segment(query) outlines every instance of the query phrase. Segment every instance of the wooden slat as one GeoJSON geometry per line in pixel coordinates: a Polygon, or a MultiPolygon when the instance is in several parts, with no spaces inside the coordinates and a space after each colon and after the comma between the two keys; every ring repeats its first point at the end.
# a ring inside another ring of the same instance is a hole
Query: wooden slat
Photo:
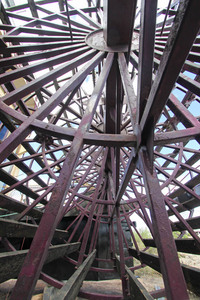
{"type": "MultiPolygon", "coordinates": [[[[181,202],[180,200],[182,199],[178,199],[179,201],[182,205],[183,206],[177,206],[176,209],[178,212],[182,212],[190,210],[199,206],[199,200],[195,198],[190,198],[192,199],[189,199],[186,201],[181,202]]],[[[173,212],[170,210],[168,210],[168,215],[171,216],[173,215],[173,212]]]]}
{"type": "MultiPolygon", "coordinates": [[[[0,236],[3,237],[13,237],[17,238],[22,237],[29,238],[33,238],[38,227],[39,226],[27,223],[17,222],[17,221],[0,218],[0,236]]],[[[57,229],[54,234],[54,238],[66,238],[68,233],[66,231],[57,229]]]]}
{"type": "MultiPolygon", "coordinates": [[[[26,255],[27,254],[29,250],[19,250],[21,251],[17,251],[0,253],[0,283],[12,278],[16,278],[17,277],[19,273],[26,255]]],[[[70,244],[58,245],[50,247],[48,251],[48,255],[45,264],[50,262],[63,256],[76,251],[79,247],[81,243],[72,243],[70,244]]]]}
{"type": "MultiPolygon", "coordinates": [[[[1,193],[0,194],[0,208],[3,208],[13,212],[17,212],[20,213],[26,209],[27,207],[28,206],[12,198],[1,193]]],[[[29,213],[28,211],[28,215],[33,217],[36,218],[41,218],[43,214],[42,212],[37,209],[33,208],[29,213]]]]}
{"type": "MultiPolygon", "coordinates": [[[[186,282],[188,289],[190,290],[197,295],[200,296],[200,287],[199,283],[200,281],[200,269],[193,267],[188,266],[184,264],[181,264],[181,265],[186,282]]],[[[142,262],[155,270],[159,272],[161,272],[160,269],[160,264],[158,256],[146,253],[142,251],[140,251],[140,259],[142,262]]],[[[129,248],[129,254],[136,258],[137,259],[139,259],[139,257],[137,252],[135,249],[129,248]]]]}
{"type": "MultiPolygon", "coordinates": [[[[152,300],[154,299],[149,293],[146,289],[140,282],[133,273],[127,266],[125,266],[125,270],[127,275],[128,275],[129,280],[130,298],[130,299],[139,300],[152,300]]],[[[118,273],[120,274],[120,265],[119,256],[115,255],[116,261],[116,265],[118,273]]]]}
{"type": "MultiPolygon", "coordinates": [[[[175,241],[177,249],[177,251],[182,252],[193,254],[200,254],[200,250],[197,245],[197,242],[195,240],[191,239],[176,239],[175,241]]],[[[144,239],[143,241],[146,247],[156,247],[155,242],[153,239],[144,239]]]]}
{"type": "MultiPolygon", "coordinates": [[[[200,229],[200,217],[193,217],[195,218],[186,219],[187,223],[194,229],[200,229]]],[[[187,229],[181,222],[177,221],[178,222],[174,222],[172,226],[172,230],[175,231],[179,230],[182,231],[187,230],[187,229]]]]}
{"type": "Polygon", "coordinates": [[[78,294],[81,286],[94,260],[96,254],[96,250],[94,250],[80,266],[70,278],[63,286],[60,290],[50,287],[52,288],[45,288],[43,299],[44,300],[56,299],[59,300],[74,300],[78,294]]]}
{"type": "MultiPolygon", "coordinates": [[[[0,169],[0,180],[7,185],[11,186],[12,185],[16,184],[20,181],[13,176],[5,171],[6,170],[0,169]]],[[[35,192],[33,191],[28,187],[24,185],[19,185],[16,189],[22,193],[33,199],[37,199],[39,195],[35,192]]],[[[2,143],[1,144],[2,146],[2,143]]]]}

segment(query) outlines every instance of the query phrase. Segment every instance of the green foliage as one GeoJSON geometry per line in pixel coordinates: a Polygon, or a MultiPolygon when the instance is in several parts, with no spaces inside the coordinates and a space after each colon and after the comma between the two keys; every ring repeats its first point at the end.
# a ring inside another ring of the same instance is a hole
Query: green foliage
{"type": "MultiPolygon", "coordinates": [[[[141,277],[144,275],[154,275],[156,274],[160,276],[160,275],[158,272],[147,266],[146,267],[136,270],[135,273],[136,275],[141,277]]],[[[134,235],[138,246],[139,250],[142,251],[146,248],[139,235],[135,233],[134,235]]],[[[143,239],[152,239],[152,236],[149,230],[147,228],[143,230],[142,230],[139,232],[143,239]]],[[[152,247],[150,247],[144,252],[151,254],[157,255],[157,249],[152,247]]],[[[138,260],[134,258],[134,266],[136,266],[142,264],[138,260]]],[[[134,246],[133,246],[134,248],[136,247],[134,246]]]]}
{"type": "MultiPolygon", "coordinates": [[[[140,232],[139,232],[143,239],[153,238],[152,237],[150,232],[147,228],[145,229],[140,232]]],[[[135,238],[139,248],[141,251],[141,248],[144,248],[145,246],[142,241],[138,234],[134,233],[135,238]]]]}
{"type": "MultiPolygon", "coordinates": [[[[178,231],[174,231],[173,234],[173,236],[175,239],[179,237],[180,236],[180,232],[178,231]]],[[[182,238],[191,238],[191,235],[187,232],[186,231],[182,238]]]]}
{"type": "MultiPolygon", "coordinates": [[[[143,239],[152,239],[152,236],[149,230],[147,228],[139,232],[143,239]]],[[[146,248],[139,235],[137,234],[135,234],[135,238],[138,245],[140,251],[144,250],[146,248]]],[[[157,254],[157,252],[156,248],[150,247],[147,251],[147,253],[152,254],[157,254]]]]}

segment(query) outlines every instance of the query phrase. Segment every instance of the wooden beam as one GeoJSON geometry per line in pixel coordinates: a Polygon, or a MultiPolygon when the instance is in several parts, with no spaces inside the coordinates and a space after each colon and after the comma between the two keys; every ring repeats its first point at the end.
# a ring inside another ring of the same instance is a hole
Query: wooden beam
{"type": "Polygon", "coordinates": [[[139,51],[138,84],[138,100],[139,105],[138,106],[138,120],[140,121],[142,115],[145,107],[147,98],[148,98],[152,83],[153,62],[154,52],[155,29],[156,23],[157,1],[153,0],[143,0],[141,3],[141,16],[140,39],[139,51]]]}
{"type": "MultiPolygon", "coordinates": [[[[179,252],[183,252],[193,254],[200,254],[200,250],[197,246],[197,242],[195,240],[191,239],[175,239],[175,241],[178,253],[179,252]]],[[[144,239],[143,241],[146,247],[156,247],[155,242],[153,239],[144,239]]]]}
{"type": "MultiPolygon", "coordinates": [[[[194,229],[200,229],[200,217],[193,217],[195,218],[186,219],[186,222],[194,229]]],[[[180,222],[178,220],[176,223],[175,221],[172,225],[172,230],[175,231],[179,230],[182,231],[187,230],[186,226],[183,226],[185,225],[180,222]]]]}
{"type": "Polygon", "coordinates": [[[2,2],[1,0],[0,7],[0,18],[3,24],[10,24],[11,26],[11,23],[8,16],[2,3],[2,2]]]}
{"type": "MultiPolygon", "coordinates": [[[[38,227],[39,226],[31,224],[19,222],[13,220],[3,219],[1,217],[0,222],[0,236],[3,237],[13,237],[17,238],[22,237],[29,238],[33,238],[38,227]]],[[[66,231],[56,229],[58,230],[55,230],[54,238],[59,238],[64,239],[66,238],[68,234],[66,231]]]]}
{"type": "Polygon", "coordinates": [[[128,107],[131,121],[132,126],[134,133],[138,134],[137,133],[137,131],[135,128],[138,123],[136,125],[136,119],[137,101],[137,97],[134,91],[134,90],[131,78],[129,72],[125,57],[123,53],[118,53],[118,61],[121,78],[125,94],[127,98],[128,107]]]}
{"type": "Polygon", "coordinates": [[[105,0],[104,3],[104,17],[105,15],[103,27],[104,31],[104,38],[108,46],[128,45],[129,44],[132,37],[133,26],[135,13],[136,3],[138,1],[132,0],[126,0],[125,2],[120,0],[105,0]]]}
{"type": "Polygon", "coordinates": [[[143,140],[148,137],[149,132],[153,126],[155,126],[167,101],[175,82],[188,55],[188,53],[198,33],[200,24],[199,14],[198,12],[200,8],[200,2],[197,0],[192,1],[184,0],[180,2],[179,8],[166,45],[159,68],[150,92],[144,112],[142,116],[140,125],[143,132],[143,140]]]}
{"type": "MultiPolygon", "coordinates": [[[[130,299],[137,300],[152,300],[154,299],[136,277],[132,271],[126,266],[125,265],[125,270],[129,280],[129,281],[130,299]]],[[[120,265],[119,256],[115,255],[116,261],[116,265],[118,273],[120,274],[120,265]]]]}
{"type": "Polygon", "coordinates": [[[196,127],[200,129],[199,121],[198,121],[196,117],[194,117],[190,111],[184,106],[184,104],[179,101],[179,99],[172,94],[171,94],[168,100],[167,105],[170,109],[182,123],[186,128],[191,127],[196,127]]]}
{"type": "Polygon", "coordinates": [[[105,132],[109,134],[115,134],[116,116],[116,111],[117,91],[117,73],[118,71],[117,66],[116,59],[114,59],[112,66],[107,79],[106,86],[106,99],[109,99],[109,101],[106,100],[106,111],[105,128],[105,132]]]}
{"type": "MultiPolygon", "coordinates": [[[[177,206],[176,209],[176,211],[180,213],[181,212],[187,211],[199,206],[199,200],[195,198],[192,198],[187,201],[181,202],[180,200],[178,201],[182,204],[181,206],[177,206]]],[[[175,214],[170,210],[168,210],[168,215],[171,216],[175,214]]]]}
{"type": "MultiPolygon", "coordinates": [[[[0,169],[0,180],[6,184],[10,186],[19,182],[19,180],[2,169],[0,169]]],[[[16,189],[27,196],[32,198],[33,199],[37,199],[39,195],[35,192],[31,190],[28,186],[23,185],[19,185],[16,189]]]]}
{"type": "MultiPolygon", "coordinates": [[[[185,265],[186,264],[181,264],[181,265],[186,282],[188,289],[190,290],[197,295],[200,296],[200,284],[199,286],[200,278],[200,269],[199,269],[185,265]]],[[[150,267],[159,272],[161,272],[160,268],[160,264],[158,256],[146,253],[142,251],[141,250],[139,256],[137,252],[135,249],[129,248],[129,254],[136,258],[136,259],[140,259],[143,263],[150,267]]],[[[174,283],[175,285],[177,284],[175,283],[174,283]]]]}
{"type": "Polygon", "coordinates": [[[69,2],[68,5],[71,10],[72,9],[76,10],[76,13],[91,26],[97,29],[98,29],[102,26],[97,22],[95,21],[91,18],[85,13],[80,9],[74,6],[72,6],[69,2]]]}
{"type": "Polygon", "coordinates": [[[165,206],[165,202],[164,197],[161,191],[155,167],[154,166],[152,174],[150,165],[147,152],[145,148],[140,151],[139,161],[138,165],[144,179],[144,183],[152,220],[152,224],[155,242],[157,246],[158,252],[160,258],[160,265],[162,273],[166,291],[166,297],[170,299],[178,299],[176,298],[184,299],[188,299],[187,289],[182,271],[179,260],[169,220],[165,206]],[[176,285],[173,283],[176,282],[176,285]]]}
{"type": "Polygon", "coordinates": [[[180,74],[180,75],[177,81],[178,83],[193,93],[199,96],[200,96],[200,83],[193,79],[183,74],[180,74]]]}
{"type": "MultiPolygon", "coordinates": [[[[186,181],[185,186],[191,189],[193,189],[198,183],[199,185],[200,179],[200,174],[199,174],[195,176],[187,182],[186,181]]],[[[169,196],[171,199],[175,199],[177,196],[178,198],[181,197],[183,194],[183,190],[182,188],[178,188],[176,191],[172,192],[169,196]]],[[[197,155],[193,155],[187,163],[188,164],[192,165],[193,164],[197,161],[198,161],[199,157],[197,155]]],[[[195,217],[194,219],[196,219],[195,217]]],[[[200,228],[199,226],[198,228],[200,228]]]]}
{"type": "MultiPolygon", "coordinates": [[[[136,167],[137,156],[135,156],[135,153],[134,148],[131,153],[123,175],[119,189],[117,193],[115,202],[115,206],[119,205],[120,202],[128,184],[133,173],[136,167]]],[[[114,215],[114,208],[112,214],[112,218],[114,215]]]]}
{"type": "MultiPolygon", "coordinates": [[[[76,167],[83,147],[83,141],[84,133],[88,131],[91,125],[93,117],[95,113],[98,102],[101,96],[108,73],[114,56],[110,53],[107,57],[102,71],[95,88],[87,104],[87,107],[77,130],[69,151],[65,158],[61,171],[57,180],[51,196],[42,218],[38,229],[31,244],[31,250],[27,255],[20,273],[18,277],[18,280],[12,292],[10,299],[20,300],[23,298],[30,299],[47,254],[47,251],[51,242],[55,229],[62,217],[63,206],[76,167]]],[[[67,88],[70,88],[69,93],[81,83],[90,72],[104,57],[104,53],[99,53],[87,64],[70,79],[67,82],[67,88]]],[[[51,104],[52,97],[47,100],[48,104],[47,111],[45,107],[43,113],[47,112],[48,108],[51,110],[58,105],[57,100],[63,101],[62,96],[61,90],[66,97],[66,85],[65,85],[59,89],[59,98],[56,92],[53,96],[55,100],[51,104]]],[[[66,210],[69,208],[70,202],[65,205],[66,210]]],[[[42,117],[42,115],[39,116],[37,110],[37,118],[42,117]]],[[[19,131],[19,137],[22,137],[21,133],[19,131]]],[[[40,108],[44,109],[43,105],[40,108]]],[[[31,119],[28,120],[32,123],[31,119]]]]}
{"type": "Polygon", "coordinates": [[[32,16],[35,18],[39,18],[36,6],[34,0],[28,0],[28,4],[30,8],[32,16]]]}
{"type": "Polygon", "coordinates": [[[131,297],[131,299],[138,300],[150,300],[154,298],[148,293],[148,292],[145,288],[131,271],[126,267],[125,267],[127,275],[128,275],[129,281],[129,285],[131,297]]]}
{"type": "Polygon", "coordinates": [[[190,140],[195,139],[199,142],[200,128],[200,126],[196,127],[193,127],[181,130],[172,131],[168,132],[157,133],[155,134],[154,145],[163,145],[172,143],[187,142],[190,140]]]}
{"type": "MultiPolygon", "coordinates": [[[[29,250],[19,250],[21,251],[16,251],[10,252],[0,253],[0,282],[3,282],[9,279],[11,279],[17,277],[19,273],[22,266],[24,260],[29,250]]],[[[47,260],[46,258],[45,264],[64,256],[77,250],[79,249],[80,243],[72,243],[70,244],[58,245],[50,247],[48,251],[47,260]]]]}
{"type": "Polygon", "coordinates": [[[77,296],[79,292],[81,286],[94,260],[96,254],[96,250],[94,250],[80,266],[70,278],[63,286],[60,290],[53,288],[45,288],[44,297],[43,299],[46,300],[54,299],[61,300],[74,300],[77,296]]]}
{"type": "MultiPolygon", "coordinates": [[[[12,198],[1,193],[0,194],[0,208],[3,208],[8,210],[11,211],[20,213],[25,210],[28,206],[23,203],[20,202],[12,198]]],[[[29,213],[28,211],[28,215],[33,217],[36,218],[41,218],[43,214],[40,210],[33,208],[29,213]]]]}

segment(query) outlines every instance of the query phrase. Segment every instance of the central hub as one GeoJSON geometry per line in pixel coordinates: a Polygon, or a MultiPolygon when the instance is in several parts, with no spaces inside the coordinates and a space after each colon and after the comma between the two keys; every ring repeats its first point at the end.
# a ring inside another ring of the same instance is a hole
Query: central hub
{"type": "MultiPolygon", "coordinates": [[[[112,52],[127,52],[128,50],[128,45],[109,46],[106,43],[104,37],[103,29],[100,29],[88,34],[86,38],[86,44],[93,48],[101,51],[112,52]]],[[[138,50],[139,48],[139,34],[134,32],[133,35],[131,46],[131,50],[138,50]]]]}

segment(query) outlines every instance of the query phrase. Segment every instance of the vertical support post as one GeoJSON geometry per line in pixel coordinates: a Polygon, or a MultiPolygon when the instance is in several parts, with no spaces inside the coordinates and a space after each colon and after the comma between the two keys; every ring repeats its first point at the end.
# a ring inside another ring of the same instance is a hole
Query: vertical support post
{"type": "MultiPolygon", "coordinates": [[[[139,123],[143,114],[150,91],[152,83],[153,62],[154,54],[155,31],[156,23],[157,4],[157,0],[142,0],[141,5],[141,17],[140,36],[139,53],[138,76],[138,97],[137,118],[137,122],[139,123]]],[[[149,156],[151,163],[151,169],[153,164],[153,148],[154,128],[153,124],[154,120],[148,124],[152,127],[150,131],[149,129],[149,134],[146,139],[142,140],[146,143],[145,145],[147,148],[149,156]]]]}
{"type": "Polygon", "coordinates": [[[86,227],[85,225],[85,230],[83,238],[79,256],[78,261],[78,265],[80,265],[82,263],[86,249],[89,236],[91,228],[92,223],[92,219],[96,208],[99,190],[102,182],[103,180],[105,165],[107,158],[108,152],[108,148],[106,148],[104,152],[104,157],[102,163],[101,168],[99,172],[99,176],[97,184],[95,188],[95,191],[93,196],[93,200],[91,205],[90,212],[87,222],[86,227]]]}
{"type": "Polygon", "coordinates": [[[6,24],[11,25],[11,23],[8,16],[7,15],[4,7],[2,3],[2,2],[1,0],[0,7],[0,18],[3,24],[6,24]]]}
{"type": "Polygon", "coordinates": [[[134,13],[136,0],[128,0],[124,1],[118,0],[104,0],[104,25],[103,23],[104,38],[108,46],[130,45],[129,44],[132,38],[133,24],[134,13]]]}
{"type": "Polygon", "coordinates": [[[116,78],[117,70],[117,63],[115,57],[109,74],[109,75],[107,79],[106,86],[106,113],[105,128],[105,132],[107,133],[114,134],[115,132],[115,127],[116,107],[117,87],[117,76],[116,78]]]}
{"type": "MultiPolygon", "coordinates": [[[[116,123],[117,93],[117,63],[116,58],[115,56],[106,84],[106,106],[105,127],[105,132],[111,134],[115,134],[116,132],[116,123]]],[[[113,172],[115,179],[114,185],[116,185],[117,179],[117,175],[114,171],[116,168],[116,153],[115,149],[110,148],[108,154],[108,156],[106,164],[106,169],[111,172],[113,172]]]]}
{"type": "Polygon", "coordinates": [[[157,247],[160,260],[160,265],[166,289],[167,299],[171,299],[175,300],[180,299],[189,299],[187,292],[186,284],[184,278],[183,274],[178,257],[174,240],[172,235],[172,231],[166,210],[165,206],[164,197],[161,191],[155,169],[154,167],[152,174],[149,161],[147,151],[146,149],[141,149],[139,156],[139,166],[144,178],[146,192],[150,207],[152,222],[154,233],[155,242],[157,247]]]}
{"type": "Polygon", "coordinates": [[[117,225],[118,239],[119,248],[120,262],[120,269],[122,284],[122,288],[124,299],[128,298],[127,297],[128,291],[128,286],[125,269],[125,260],[124,255],[123,242],[123,238],[121,222],[120,215],[120,207],[118,206],[117,205],[116,210],[117,225]]]}
{"type": "Polygon", "coordinates": [[[36,5],[35,4],[34,0],[28,0],[29,8],[30,6],[31,13],[34,18],[39,18],[36,5]]]}
{"type": "Polygon", "coordinates": [[[139,102],[138,109],[137,114],[138,112],[138,124],[140,120],[143,113],[147,98],[148,98],[152,82],[153,61],[154,53],[155,30],[156,24],[157,0],[142,0],[141,5],[141,21],[140,32],[139,53],[138,76],[138,94],[139,102]]]}

